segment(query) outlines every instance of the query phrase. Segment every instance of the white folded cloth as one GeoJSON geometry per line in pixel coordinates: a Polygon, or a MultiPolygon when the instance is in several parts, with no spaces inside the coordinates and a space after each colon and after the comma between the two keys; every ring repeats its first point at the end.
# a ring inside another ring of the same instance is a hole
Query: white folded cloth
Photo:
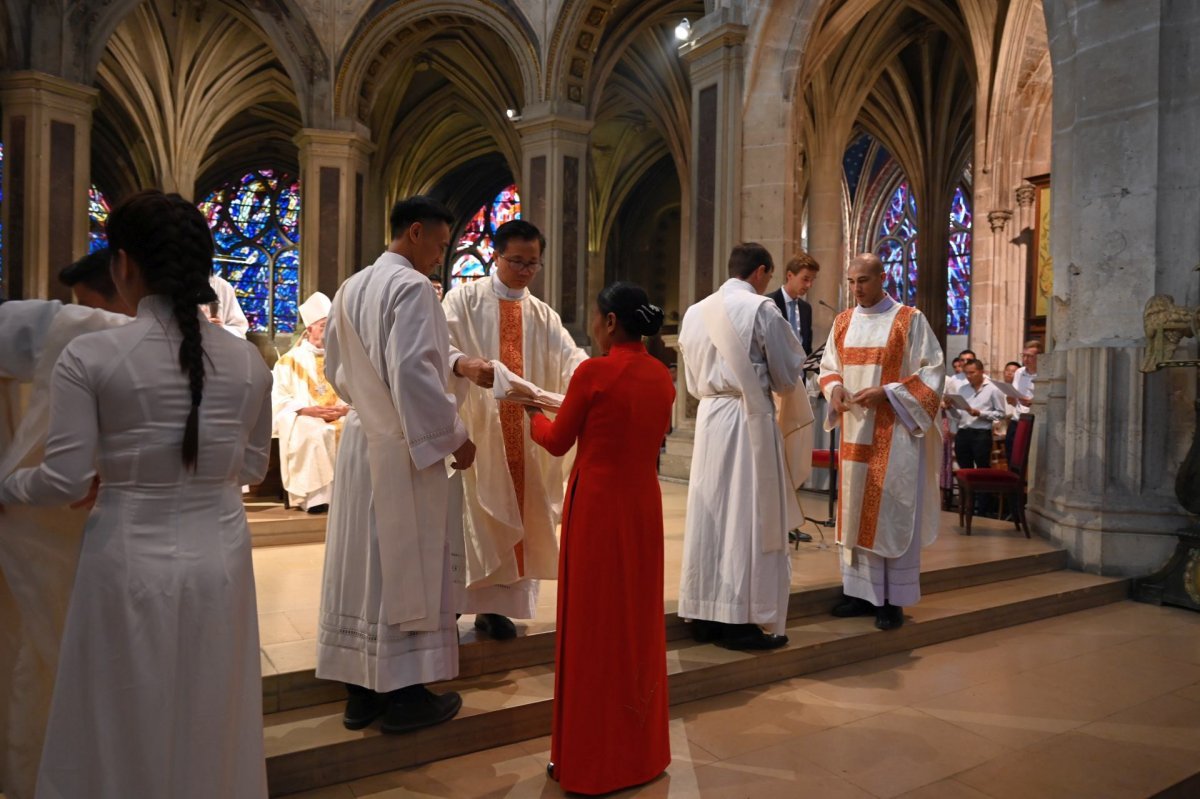
{"type": "Polygon", "coordinates": [[[493,394],[496,399],[540,407],[544,409],[555,410],[560,408],[564,399],[563,395],[547,391],[516,375],[497,359],[490,362],[494,368],[493,394]]]}

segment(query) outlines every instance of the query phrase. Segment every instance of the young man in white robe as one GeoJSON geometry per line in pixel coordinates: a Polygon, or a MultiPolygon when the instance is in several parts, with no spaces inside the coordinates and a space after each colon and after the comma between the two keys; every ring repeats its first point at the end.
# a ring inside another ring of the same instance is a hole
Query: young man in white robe
{"type": "Polygon", "coordinates": [[[903,608],[916,605],[920,598],[920,550],[935,540],[939,521],[938,470],[942,447],[939,412],[945,379],[943,350],[920,310],[899,304],[885,293],[883,264],[869,252],[855,257],[849,265],[848,282],[857,306],[837,315],[825,348],[819,381],[829,406],[825,429],[842,428],[837,540],[841,549],[844,598],[832,611],[838,617],[874,614],[876,627],[885,631],[903,625],[903,608]]]}
{"type": "Polygon", "coordinates": [[[511,618],[530,619],[535,615],[539,579],[557,578],[558,551],[555,533],[560,518],[568,459],[554,458],[530,440],[526,411],[517,403],[497,401],[492,394],[495,361],[547,391],[563,394],[577,365],[587,359],[550,306],[530,294],[528,285],[540,269],[546,240],[535,226],[520,219],[501,224],[494,237],[497,270],[488,277],[457,287],[443,301],[451,343],[451,368],[455,376],[480,388],[466,387],[460,414],[478,450],[478,467],[463,475],[467,591],[460,612],[476,615],[474,626],[496,639],[511,639],[517,634],[511,618]]]}
{"type": "Polygon", "coordinates": [[[317,291],[298,308],[305,329],[301,340],[278,360],[273,369],[272,399],[275,428],[279,443],[281,479],[291,505],[311,513],[327,512],[331,499],[337,448],[349,407],[339,397],[325,377],[324,334],[332,301],[324,294],[317,291]]]}
{"type": "Polygon", "coordinates": [[[686,310],[679,337],[689,393],[700,399],[689,483],[678,614],[691,622],[696,640],[716,640],[730,649],[769,649],[784,646],[791,573],[787,533],[803,521],[785,455],[785,441],[776,422],[771,392],[782,395],[784,403],[798,403],[811,422],[807,393],[800,389],[805,352],[793,328],[764,293],[774,268],[770,253],[759,244],[747,243],[734,247],[729,260],[730,278],[718,291],[686,310]]]}
{"type": "Polygon", "coordinates": [[[474,450],[449,387],[449,342],[445,318],[427,275],[442,264],[450,239],[451,212],[430,197],[415,197],[398,203],[391,212],[392,243],[374,264],[351,276],[336,293],[325,334],[325,373],[339,395],[351,405],[338,453],[328,527],[319,625],[317,677],[346,683],[350,694],[343,722],[348,729],[362,729],[382,714],[385,733],[398,733],[446,721],[457,713],[462,701],[457,693],[432,694],[423,684],[455,677],[458,673],[457,604],[462,575],[460,510],[449,508],[448,456],[454,469],[466,469],[474,460],[474,450]]]}
{"type": "Polygon", "coordinates": [[[249,329],[249,323],[241,308],[234,288],[228,281],[214,274],[210,278],[209,282],[218,298],[216,302],[201,307],[210,322],[221,326],[239,338],[246,339],[249,329]]]}
{"type": "MultiPolygon", "coordinates": [[[[5,509],[0,546],[0,785],[9,799],[33,798],[58,660],[58,654],[89,501],[70,507],[13,506],[5,509]]],[[[76,336],[129,323],[131,311],[117,293],[109,274],[109,254],[105,248],[61,270],[59,281],[73,289],[79,306],[44,300],[11,301],[0,304],[0,403],[0,480],[20,468],[34,467],[42,462],[49,421],[51,372],[63,348],[76,336]],[[21,402],[22,384],[29,389],[27,402],[21,402]]]]}

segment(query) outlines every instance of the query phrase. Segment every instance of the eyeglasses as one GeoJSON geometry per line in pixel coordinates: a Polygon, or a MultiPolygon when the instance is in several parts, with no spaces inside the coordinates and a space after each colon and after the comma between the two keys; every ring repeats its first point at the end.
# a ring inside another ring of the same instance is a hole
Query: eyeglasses
{"type": "Polygon", "coordinates": [[[514,259],[501,255],[496,256],[502,259],[509,263],[513,268],[519,271],[535,273],[541,268],[542,263],[537,261],[531,262],[526,262],[518,259],[514,259]]]}

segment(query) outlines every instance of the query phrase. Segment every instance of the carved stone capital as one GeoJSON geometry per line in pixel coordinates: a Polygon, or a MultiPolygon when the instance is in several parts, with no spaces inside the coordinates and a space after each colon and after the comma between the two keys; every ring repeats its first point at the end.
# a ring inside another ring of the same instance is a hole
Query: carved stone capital
{"type": "Polygon", "coordinates": [[[987,213],[987,218],[993,233],[1000,233],[1005,229],[1007,222],[1011,220],[1014,213],[1010,210],[994,210],[987,213]]]}
{"type": "Polygon", "coordinates": [[[1017,204],[1022,208],[1027,208],[1033,205],[1036,194],[1036,187],[1030,183],[1024,183],[1015,190],[1017,204]]]}

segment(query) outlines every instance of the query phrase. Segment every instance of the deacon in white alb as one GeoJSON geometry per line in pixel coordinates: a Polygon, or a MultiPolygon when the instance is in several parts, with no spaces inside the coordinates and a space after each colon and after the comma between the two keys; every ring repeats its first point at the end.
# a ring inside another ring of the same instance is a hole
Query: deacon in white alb
{"type": "Polygon", "coordinates": [[[392,244],[373,264],[349,278],[336,294],[326,333],[326,374],[340,396],[352,405],[339,449],[327,535],[325,568],[319,622],[317,677],[346,683],[350,694],[343,722],[349,729],[360,729],[384,713],[383,732],[402,732],[447,720],[456,714],[462,702],[457,693],[432,694],[422,684],[458,675],[458,643],[455,613],[462,573],[461,509],[448,509],[449,487],[446,459],[453,455],[452,467],[465,469],[473,462],[474,451],[449,388],[449,342],[445,318],[427,275],[441,265],[450,239],[451,213],[431,198],[416,197],[398,203],[391,213],[392,244]]]}
{"type": "MultiPolygon", "coordinates": [[[[6,508],[0,540],[0,598],[0,629],[0,783],[9,799],[32,797],[45,732],[67,606],[76,569],[80,539],[88,513],[84,506],[16,506],[6,508]]],[[[42,462],[49,422],[51,372],[63,348],[77,336],[129,323],[130,309],[117,293],[109,272],[109,252],[104,248],[61,270],[59,280],[73,289],[81,305],[65,305],[55,300],[10,301],[0,305],[0,372],[0,481],[19,468],[35,466],[42,462]],[[32,384],[32,391],[22,413],[18,389],[20,383],[32,384]]]]}
{"type": "Polygon", "coordinates": [[[273,370],[274,378],[272,397],[274,420],[279,441],[281,478],[292,505],[314,513],[326,510],[331,500],[337,449],[348,407],[338,396],[325,376],[324,334],[331,303],[325,294],[317,292],[298,308],[305,329],[301,340],[278,360],[273,370]]]}
{"type": "Polygon", "coordinates": [[[249,322],[240,307],[234,287],[224,279],[214,274],[209,279],[210,285],[217,296],[216,302],[207,304],[201,308],[210,322],[221,326],[238,337],[246,339],[249,328],[249,322]]]}
{"type": "Polygon", "coordinates": [[[920,599],[920,549],[936,539],[939,516],[937,473],[942,446],[938,412],[945,380],[943,350],[921,312],[893,301],[883,290],[883,264],[869,252],[852,259],[847,276],[857,307],[839,313],[826,343],[819,381],[830,406],[825,429],[842,428],[839,505],[837,539],[842,551],[844,599],[832,610],[835,616],[875,615],[878,629],[892,629],[903,624],[903,607],[915,605],[920,599]]]}
{"type": "Polygon", "coordinates": [[[443,301],[451,343],[451,364],[454,374],[488,390],[462,390],[461,417],[478,449],[478,467],[463,474],[467,588],[462,613],[476,614],[475,626],[497,639],[513,638],[516,632],[511,618],[530,619],[535,615],[538,579],[556,579],[558,565],[557,532],[569,459],[556,458],[531,442],[524,407],[514,402],[498,402],[493,395],[493,361],[498,361],[517,375],[550,392],[564,394],[575,368],[586,359],[551,306],[531,295],[527,287],[540,268],[545,242],[540,230],[524,220],[510,220],[496,230],[497,269],[493,275],[455,288],[443,301]]]}
{"type": "MultiPolygon", "coordinates": [[[[735,246],[729,260],[730,279],[715,293],[687,310],[679,334],[689,392],[700,400],[690,476],[678,614],[693,621],[693,635],[699,640],[720,640],[726,648],[769,649],[784,645],[791,570],[786,534],[803,522],[770,392],[783,395],[782,426],[791,434],[813,419],[806,392],[794,390],[801,384],[805,352],[792,327],[763,292],[770,281],[774,263],[769,252],[759,244],[748,243],[735,246]]],[[[794,462],[798,477],[808,467],[794,462]]]]}

